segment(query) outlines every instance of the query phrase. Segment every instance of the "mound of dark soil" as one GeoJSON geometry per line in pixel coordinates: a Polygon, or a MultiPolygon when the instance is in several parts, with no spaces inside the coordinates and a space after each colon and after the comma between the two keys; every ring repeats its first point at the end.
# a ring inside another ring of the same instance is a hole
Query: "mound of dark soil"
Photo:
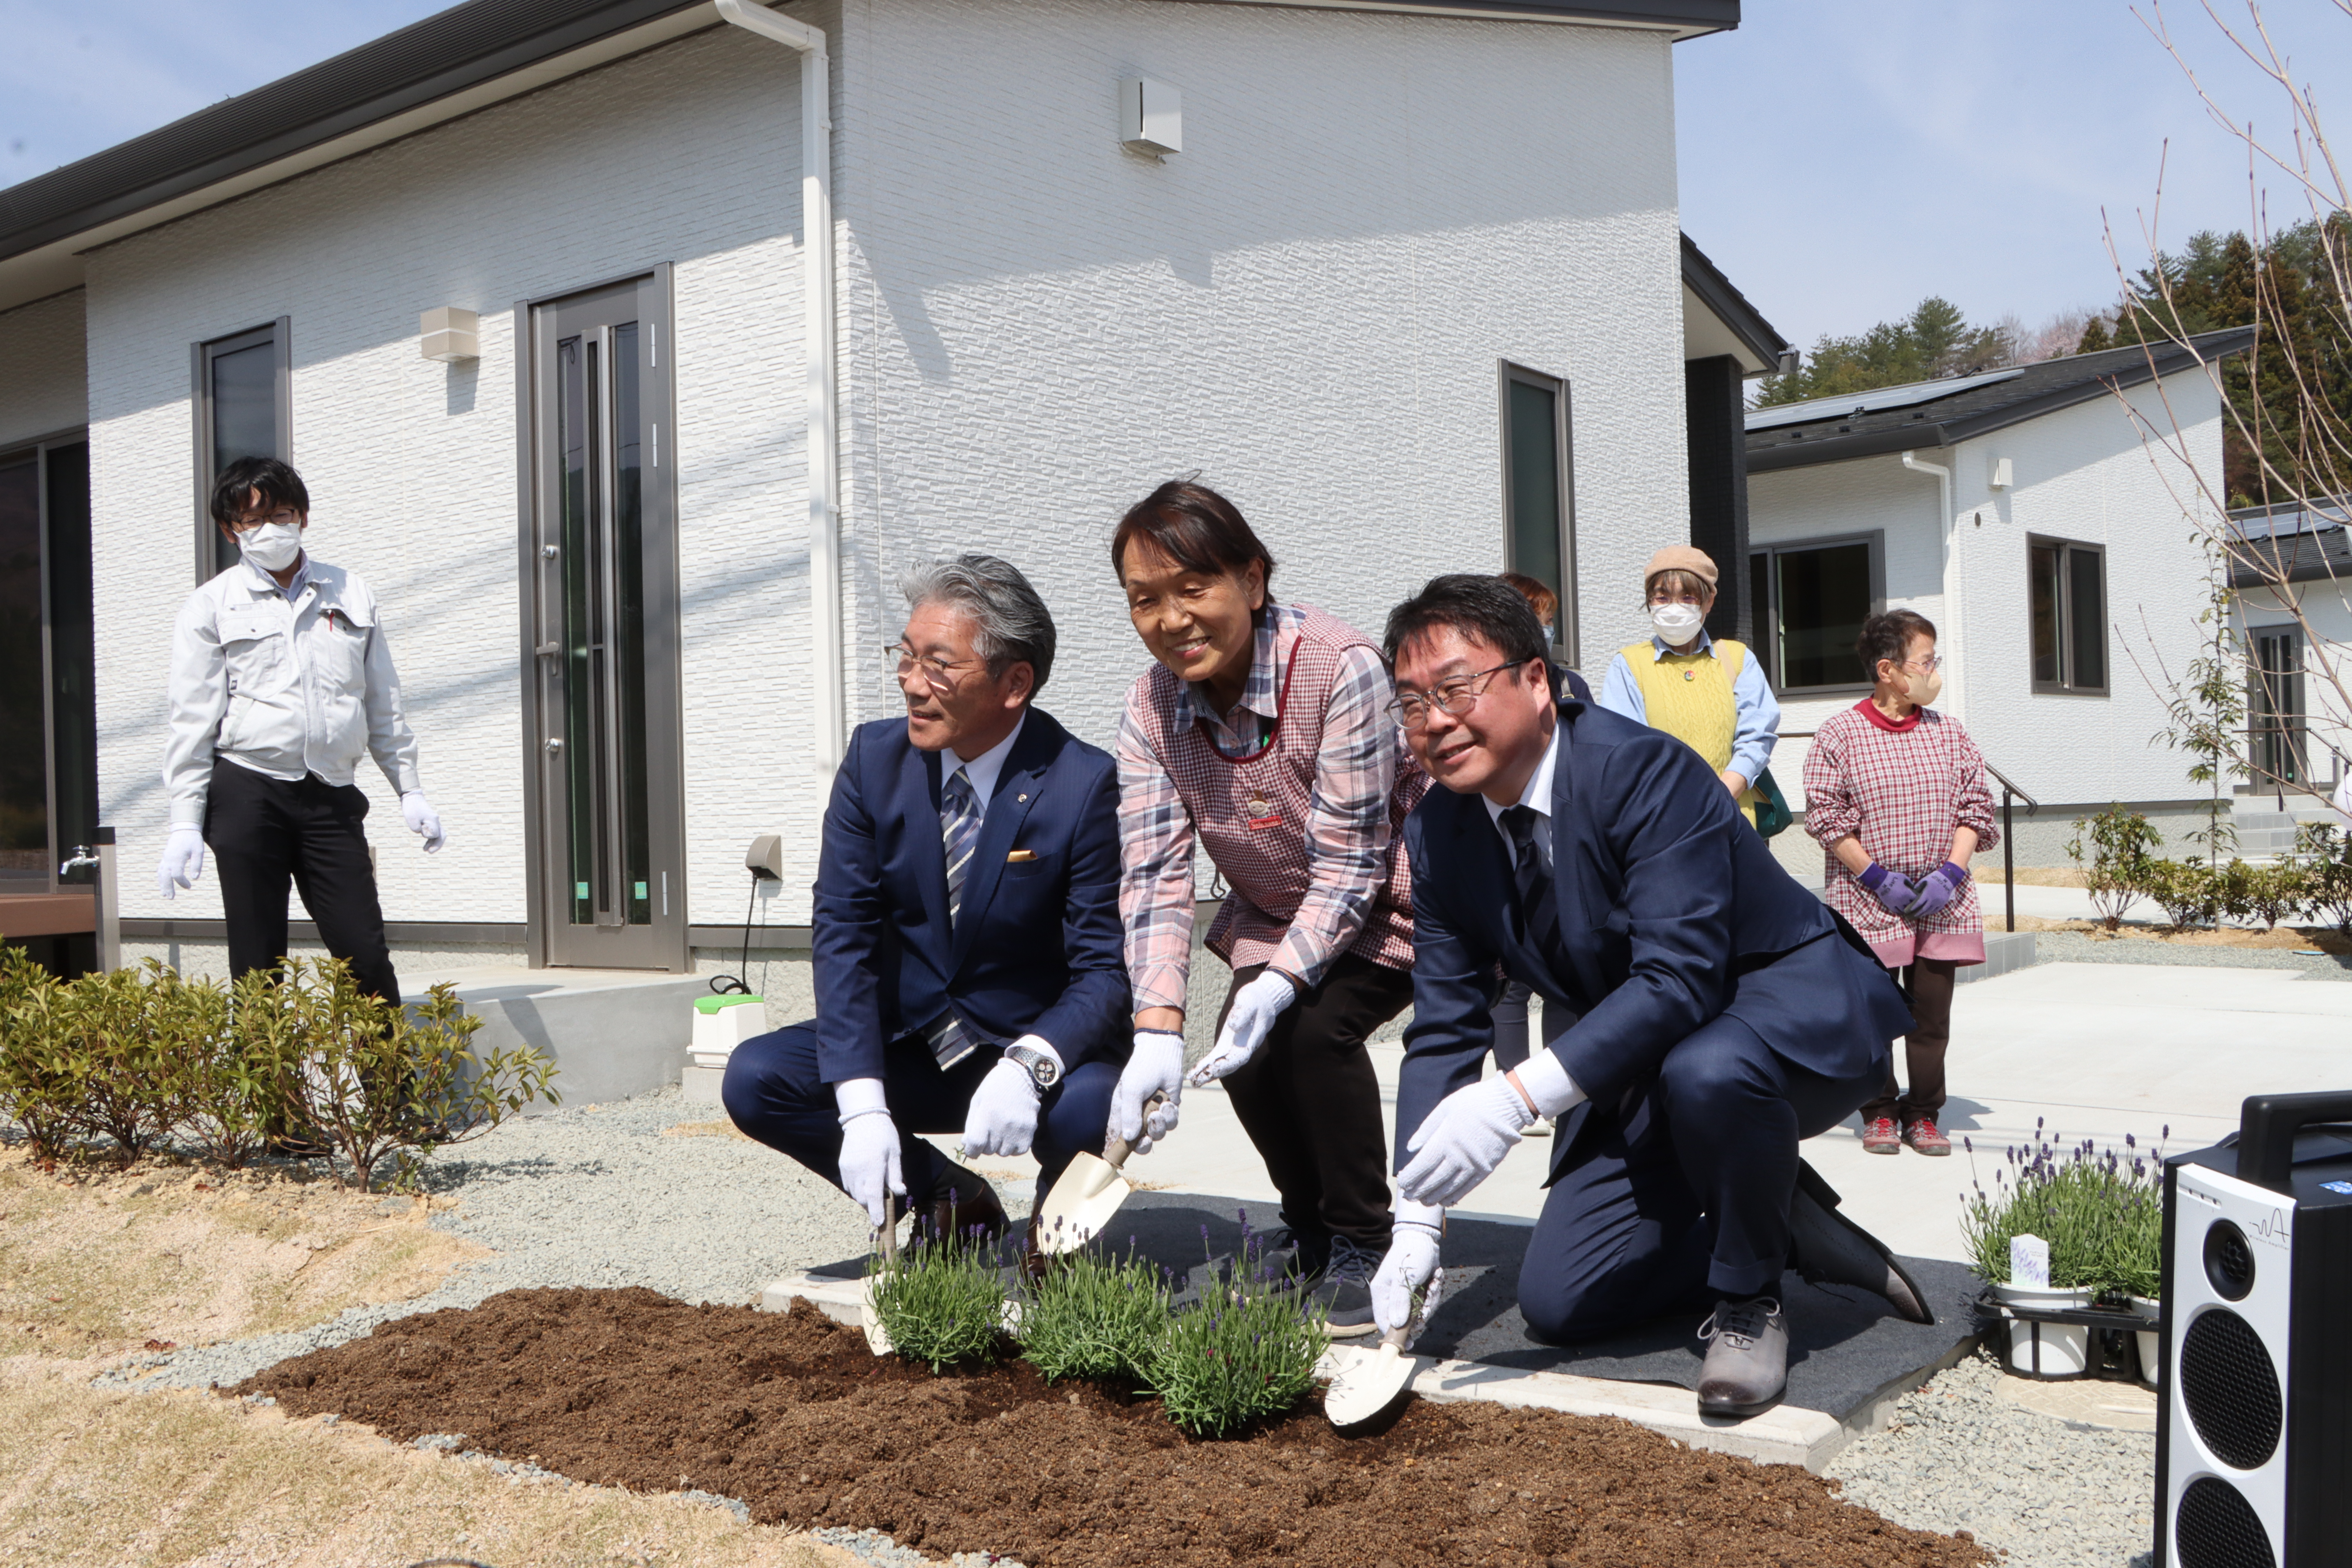
{"type": "Polygon", "coordinates": [[[1213,1568],[1263,1563],[1375,1568],[1437,1563],[1607,1568],[1966,1568],[1990,1561],[1972,1542],[1907,1531],[1834,1496],[1833,1485],[1803,1471],[1692,1451],[1632,1424],[1476,1405],[1412,1402],[1387,1431],[1341,1439],[1311,1405],[1241,1441],[1192,1442],[1170,1426],[1154,1404],[1082,1384],[1046,1385],[1025,1363],[947,1376],[868,1352],[862,1336],[802,1304],[787,1316],[677,1301],[644,1289],[519,1289],[479,1305],[387,1321],[365,1338],[278,1363],[233,1391],[268,1394],[295,1415],[336,1412],[404,1442],[428,1433],[460,1433],[482,1451],[536,1462],[578,1479],[648,1490],[695,1488],[746,1500],[760,1521],[879,1529],[925,1552],[995,1551],[1040,1568],[1213,1568]]]}

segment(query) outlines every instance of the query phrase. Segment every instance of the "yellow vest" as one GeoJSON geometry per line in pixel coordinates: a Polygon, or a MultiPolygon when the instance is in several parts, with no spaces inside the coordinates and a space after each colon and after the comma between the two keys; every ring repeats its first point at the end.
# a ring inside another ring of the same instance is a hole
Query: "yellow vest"
{"type": "MultiPolygon", "coordinates": [[[[1732,639],[1716,639],[1711,648],[1660,655],[1654,644],[1646,641],[1621,649],[1643,697],[1647,725],[1683,740],[1719,773],[1730,766],[1737,731],[1737,710],[1733,686],[1749,652],[1743,644],[1732,639]]],[[[1739,797],[1740,809],[1753,826],[1758,795],[1752,787],[1739,797]]]]}

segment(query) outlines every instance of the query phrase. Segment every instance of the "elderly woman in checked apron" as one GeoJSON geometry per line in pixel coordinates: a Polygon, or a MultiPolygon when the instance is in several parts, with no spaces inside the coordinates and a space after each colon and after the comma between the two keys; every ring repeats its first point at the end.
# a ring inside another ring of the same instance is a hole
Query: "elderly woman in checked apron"
{"type": "Polygon", "coordinates": [[[1391,1216],[1381,1100],[1364,1041],[1412,1000],[1411,877],[1401,849],[1400,824],[1428,786],[1391,713],[1391,682],[1375,640],[1319,610],[1271,599],[1272,557],[1233,503],[1199,483],[1171,480],[1130,509],[1116,531],[1111,552],[1137,631],[1157,662],[1131,686],[1118,742],[1123,869],[1120,901],[1136,1013],[1136,1047],[1113,1099],[1109,1133],[1144,1149],[1175,1127],[1183,1075],[1183,1037],[1199,844],[1231,888],[1206,942],[1234,972],[1215,1046],[1189,1081],[1222,1080],[1281,1198],[1291,1269],[1323,1301],[1329,1332],[1341,1338],[1372,1331],[1369,1279],[1389,1245],[1391,1216]],[[1147,1117],[1144,1104],[1157,1092],[1165,1103],[1147,1117]]]}

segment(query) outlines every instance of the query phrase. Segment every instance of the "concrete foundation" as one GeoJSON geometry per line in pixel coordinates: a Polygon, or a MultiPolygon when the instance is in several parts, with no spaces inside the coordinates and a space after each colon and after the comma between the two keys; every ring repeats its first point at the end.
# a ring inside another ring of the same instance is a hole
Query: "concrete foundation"
{"type": "Polygon", "coordinates": [[[528,1046],[553,1057],[559,1069],[555,1084],[566,1107],[602,1103],[646,1092],[677,1081],[687,1061],[694,999],[709,994],[707,982],[698,976],[629,971],[557,969],[529,970],[517,966],[412,971],[403,974],[404,1001],[419,1000],[435,983],[453,983],[470,1011],[484,1021],[472,1044],[478,1054],[528,1046]]]}

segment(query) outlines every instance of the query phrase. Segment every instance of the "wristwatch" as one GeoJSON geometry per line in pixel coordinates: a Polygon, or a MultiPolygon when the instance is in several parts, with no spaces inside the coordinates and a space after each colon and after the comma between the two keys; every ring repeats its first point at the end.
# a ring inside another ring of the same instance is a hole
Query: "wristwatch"
{"type": "Polygon", "coordinates": [[[1036,1088],[1041,1093],[1053,1088],[1064,1075],[1061,1065],[1052,1055],[1018,1044],[1004,1047],[1003,1058],[1015,1063],[1028,1071],[1036,1088]]]}

